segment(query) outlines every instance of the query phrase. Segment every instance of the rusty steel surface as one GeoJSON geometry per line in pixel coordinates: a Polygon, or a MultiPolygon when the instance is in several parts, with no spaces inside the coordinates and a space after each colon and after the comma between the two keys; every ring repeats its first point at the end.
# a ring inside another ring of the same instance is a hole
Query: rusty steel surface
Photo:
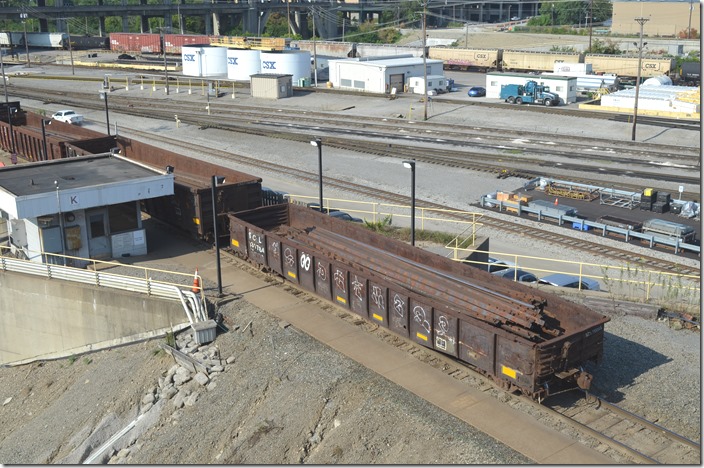
{"type": "Polygon", "coordinates": [[[603,351],[603,325],[609,319],[587,308],[514,282],[498,280],[491,274],[382,236],[364,228],[297,205],[280,204],[229,214],[232,249],[256,264],[267,267],[300,287],[426,347],[459,359],[491,377],[505,388],[518,390],[535,398],[576,386],[587,378],[579,369],[588,361],[600,362],[603,351]]]}

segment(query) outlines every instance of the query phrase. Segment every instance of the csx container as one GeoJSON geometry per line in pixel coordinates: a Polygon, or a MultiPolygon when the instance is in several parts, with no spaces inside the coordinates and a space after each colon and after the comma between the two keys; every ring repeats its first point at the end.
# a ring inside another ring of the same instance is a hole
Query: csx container
{"type": "Polygon", "coordinates": [[[443,60],[445,69],[461,69],[465,70],[472,69],[476,69],[485,71],[497,69],[500,64],[501,49],[471,49],[459,48],[437,47],[430,47],[428,58],[432,59],[443,60]]]}
{"type": "Polygon", "coordinates": [[[227,49],[227,75],[228,79],[240,81],[250,81],[250,76],[261,73],[261,52],[258,50],[236,49],[227,49]]]}
{"type": "Polygon", "coordinates": [[[309,51],[294,51],[293,50],[278,52],[261,52],[261,74],[287,75],[286,74],[292,75],[292,83],[298,83],[302,77],[310,80],[311,72],[311,56],[309,51]]]}
{"type": "Polygon", "coordinates": [[[182,54],[183,74],[187,76],[217,78],[222,78],[227,76],[227,49],[223,47],[206,45],[200,45],[196,46],[186,46],[182,47],[182,54]]]}
{"type": "Polygon", "coordinates": [[[583,306],[564,300],[557,296],[524,286],[378,234],[348,222],[339,220],[305,207],[289,204],[280,204],[229,214],[231,248],[241,256],[280,275],[294,284],[418,344],[459,359],[492,378],[505,389],[517,390],[538,400],[572,386],[588,388],[592,378],[580,368],[588,361],[600,361],[603,351],[604,324],[610,319],[583,306]]]}

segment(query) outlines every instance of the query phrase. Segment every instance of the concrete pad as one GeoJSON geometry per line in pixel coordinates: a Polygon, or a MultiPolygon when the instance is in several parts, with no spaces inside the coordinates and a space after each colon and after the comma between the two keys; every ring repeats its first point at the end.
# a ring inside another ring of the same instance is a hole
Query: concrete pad
{"type": "Polygon", "coordinates": [[[566,436],[550,428],[543,426],[532,417],[499,402],[490,400],[485,400],[469,407],[453,412],[456,416],[499,441],[539,463],[572,464],[613,464],[613,460],[595,450],[584,447],[585,451],[567,450],[571,446],[578,443],[566,436]]]}
{"type": "Polygon", "coordinates": [[[337,339],[360,333],[355,327],[327,314],[314,304],[304,302],[291,305],[289,302],[288,307],[272,311],[270,312],[278,317],[287,321],[296,327],[306,332],[307,334],[321,342],[329,345],[335,347],[332,343],[337,339]]]}
{"type": "Polygon", "coordinates": [[[466,387],[459,382],[451,378],[436,369],[430,367],[426,364],[416,361],[408,365],[396,368],[382,375],[398,385],[408,389],[415,394],[427,400],[444,409],[450,405],[450,403],[460,396],[464,397],[466,406],[479,401],[479,397],[472,402],[466,387]]]}
{"type": "Polygon", "coordinates": [[[339,338],[326,344],[372,370],[382,375],[386,374],[392,370],[411,365],[416,362],[415,358],[411,357],[400,351],[391,349],[389,345],[374,338],[361,331],[356,331],[355,333],[339,338]]]}

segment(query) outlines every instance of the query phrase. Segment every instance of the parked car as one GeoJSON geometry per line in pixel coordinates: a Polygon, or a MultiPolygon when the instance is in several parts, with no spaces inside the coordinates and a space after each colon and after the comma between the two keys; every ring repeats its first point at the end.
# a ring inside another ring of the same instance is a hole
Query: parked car
{"type": "Polygon", "coordinates": [[[580,281],[580,276],[559,273],[555,274],[552,274],[539,279],[538,283],[561,287],[572,288],[577,288],[585,290],[590,290],[599,291],[600,287],[599,282],[591,278],[581,277],[581,283],[580,281]]]}
{"type": "Polygon", "coordinates": [[[538,283],[538,277],[532,273],[528,272],[524,270],[513,268],[508,268],[502,270],[496,271],[492,273],[493,275],[515,281],[530,283],[538,283]]]}
{"type": "Polygon", "coordinates": [[[492,257],[488,257],[487,263],[488,263],[487,267],[487,271],[491,273],[507,269],[511,267],[515,267],[514,263],[506,261],[492,257]]]}
{"type": "Polygon", "coordinates": [[[338,211],[340,210],[324,208],[321,210],[320,207],[319,203],[308,203],[306,206],[316,211],[320,211],[324,212],[325,213],[333,213],[338,211]]]}
{"type": "Polygon", "coordinates": [[[334,211],[329,213],[330,216],[335,218],[358,223],[362,223],[364,221],[360,218],[358,218],[354,217],[347,213],[342,211],[334,211]]]}
{"type": "Polygon", "coordinates": [[[77,113],[73,110],[60,110],[52,115],[52,119],[66,123],[78,125],[82,124],[83,120],[83,116],[77,113]]]}
{"type": "Polygon", "coordinates": [[[482,97],[486,95],[486,89],[483,87],[475,86],[477,87],[472,87],[468,90],[467,95],[470,97],[482,97]]]}
{"type": "Polygon", "coordinates": [[[282,203],[289,203],[289,193],[285,192],[274,190],[264,186],[261,187],[262,195],[262,199],[264,204],[266,205],[282,203]]]}

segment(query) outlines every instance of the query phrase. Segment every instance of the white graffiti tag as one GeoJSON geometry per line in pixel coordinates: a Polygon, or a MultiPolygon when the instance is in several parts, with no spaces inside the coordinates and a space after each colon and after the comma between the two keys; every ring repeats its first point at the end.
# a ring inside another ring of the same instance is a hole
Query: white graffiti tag
{"type": "Polygon", "coordinates": [[[438,319],[438,329],[436,330],[439,335],[447,335],[449,331],[449,322],[446,316],[440,316],[438,319]]]}
{"type": "Polygon", "coordinates": [[[400,317],[404,317],[405,301],[398,294],[394,294],[394,303],[393,307],[396,314],[400,317]]]}
{"type": "Polygon", "coordinates": [[[382,289],[381,288],[377,286],[373,286],[372,289],[372,299],[373,303],[377,306],[377,308],[381,310],[385,310],[385,300],[382,293],[382,289]]]}
{"type": "Polygon", "coordinates": [[[355,297],[357,297],[359,301],[363,301],[364,300],[363,296],[364,290],[364,283],[360,282],[356,274],[352,283],[352,289],[354,293],[355,297]]]}
{"type": "Polygon", "coordinates": [[[326,280],[327,278],[327,270],[323,264],[319,260],[317,263],[317,267],[316,272],[318,276],[321,280],[326,280]]]}
{"type": "Polygon", "coordinates": [[[295,261],[293,253],[290,248],[286,248],[284,251],[284,256],[286,265],[291,268],[293,268],[295,261]]]}
{"type": "Polygon", "coordinates": [[[340,291],[346,294],[345,276],[344,272],[342,270],[336,269],[334,275],[334,280],[335,284],[340,291]]]}
{"type": "Polygon", "coordinates": [[[414,321],[419,323],[428,334],[431,330],[431,326],[429,322],[426,317],[426,312],[422,306],[415,306],[413,309],[413,313],[414,321]]]}

